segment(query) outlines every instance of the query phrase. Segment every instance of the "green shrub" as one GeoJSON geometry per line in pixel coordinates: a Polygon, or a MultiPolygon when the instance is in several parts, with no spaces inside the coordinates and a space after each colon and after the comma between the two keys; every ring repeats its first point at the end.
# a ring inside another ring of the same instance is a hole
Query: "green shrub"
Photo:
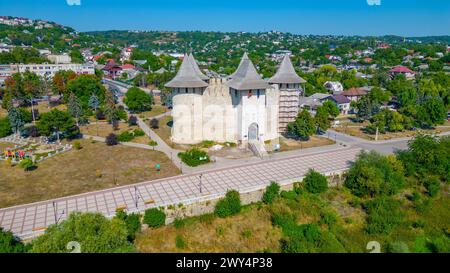
{"type": "Polygon", "coordinates": [[[128,241],[133,242],[135,238],[137,233],[141,231],[141,215],[136,213],[128,214],[125,211],[121,210],[116,213],[116,217],[121,220],[124,221],[128,234],[128,241]]]}
{"type": "Polygon", "coordinates": [[[388,245],[387,252],[392,253],[408,253],[410,252],[409,248],[407,244],[403,242],[393,242],[388,245]]]}
{"type": "Polygon", "coordinates": [[[111,146],[117,145],[118,143],[118,139],[116,135],[112,133],[111,133],[106,137],[105,141],[106,145],[111,146]]]}
{"type": "Polygon", "coordinates": [[[8,117],[3,117],[5,118],[0,118],[0,138],[6,137],[7,136],[13,133],[10,123],[10,121],[8,117]]]}
{"type": "Polygon", "coordinates": [[[215,142],[210,140],[205,140],[201,142],[199,146],[203,148],[209,148],[213,146],[214,146],[215,142]]]}
{"type": "Polygon", "coordinates": [[[99,213],[80,213],[76,212],[70,214],[67,220],[63,221],[56,225],[52,225],[46,230],[44,235],[40,236],[33,240],[31,252],[36,253],[67,253],[67,243],[71,241],[76,241],[80,243],[82,253],[107,253],[132,252],[136,251],[133,245],[129,242],[127,237],[128,233],[124,222],[118,218],[108,219],[99,213]]]}
{"type": "Polygon", "coordinates": [[[316,194],[325,192],[328,188],[328,183],[327,178],[323,175],[315,171],[310,169],[307,174],[306,176],[303,180],[305,190],[311,193],[316,194]]]}
{"type": "Polygon", "coordinates": [[[176,237],[176,247],[180,249],[184,249],[186,245],[184,240],[183,240],[182,236],[178,235],[176,237]]]}
{"type": "Polygon", "coordinates": [[[0,227],[0,253],[23,253],[27,251],[27,248],[18,237],[14,236],[13,232],[8,231],[4,231],[2,227],[0,227]]]}
{"type": "Polygon", "coordinates": [[[27,158],[26,158],[21,161],[20,160],[19,166],[25,170],[25,171],[29,171],[35,169],[36,167],[36,165],[31,159],[27,158]]]}
{"type": "Polygon", "coordinates": [[[390,197],[385,196],[381,196],[371,201],[367,202],[366,207],[367,215],[367,225],[366,229],[369,234],[388,234],[394,229],[401,223],[403,218],[403,214],[401,210],[399,201],[395,200],[390,197]]]}
{"type": "Polygon", "coordinates": [[[373,151],[369,152],[362,152],[350,169],[344,184],[355,195],[359,197],[364,197],[369,196],[373,197],[384,194],[387,195],[392,195],[396,193],[405,185],[404,178],[404,174],[401,168],[397,168],[397,163],[393,164],[392,159],[388,159],[388,157],[381,155],[373,151]]]}
{"type": "Polygon", "coordinates": [[[119,136],[118,134],[117,139],[119,142],[129,142],[133,140],[134,138],[134,134],[128,131],[126,131],[122,132],[119,136]]]}
{"type": "Polygon", "coordinates": [[[295,191],[282,191],[280,195],[283,198],[289,200],[296,200],[296,199],[298,195],[295,191]]]}
{"type": "Polygon", "coordinates": [[[210,157],[207,153],[196,148],[194,148],[188,151],[179,153],[178,156],[186,165],[193,167],[194,167],[211,162],[210,161],[210,157]]]}
{"type": "Polygon", "coordinates": [[[289,235],[288,238],[281,241],[281,249],[283,253],[303,253],[314,252],[313,249],[315,249],[320,245],[321,239],[321,232],[318,226],[314,224],[306,224],[302,225],[297,225],[289,235]]]}
{"type": "Polygon", "coordinates": [[[432,203],[430,199],[425,197],[418,200],[413,203],[413,207],[418,213],[422,213],[423,214],[429,212],[432,206],[432,203]]]}
{"type": "Polygon", "coordinates": [[[178,217],[174,219],[173,226],[177,229],[179,229],[185,226],[186,223],[184,219],[178,217]]]}
{"type": "Polygon", "coordinates": [[[267,186],[262,198],[262,201],[267,204],[271,204],[274,200],[275,198],[279,196],[280,188],[280,187],[277,183],[273,182],[268,186],[267,186]]]}
{"type": "Polygon", "coordinates": [[[250,238],[252,235],[252,231],[248,229],[247,229],[245,230],[241,233],[241,236],[244,238],[250,238]]]}
{"type": "Polygon", "coordinates": [[[429,177],[424,183],[425,189],[426,187],[427,192],[430,197],[434,197],[439,193],[440,189],[440,181],[438,178],[434,177],[429,177]]]}
{"type": "Polygon", "coordinates": [[[330,227],[337,223],[337,216],[335,213],[331,212],[321,212],[320,214],[320,218],[319,223],[322,224],[326,225],[330,227]]]}
{"type": "Polygon", "coordinates": [[[145,136],[145,132],[141,129],[135,129],[133,132],[134,137],[145,136]]]}
{"type": "Polygon", "coordinates": [[[77,150],[83,149],[82,148],[82,146],[80,141],[74,141],[73,143],[73,147],[77,150]]]}
{"type": "Polygon", "coordinates": [[[164,212],[156,208],[152,208],[145,211],[143,222],[149,226],[149,227],[156,228],[160,227],[165,225],[166,216],[164,212]]]}
{"type": "Polygon", "coordinates": [[[222,199],[218,201],[215,207],[215,214],[220,217],[222,218],[237,214],[241,211],[241,204],[239,192],[235,191],[236,190],[232,190],[227,192],[225,198],[222,199]]]}
{"type": "Polygon", "coordinates": [[[291,234],[296,227],[297,226],[295,216],[291,214],[278,212],[279,213],[272,213],[271,219],[272,223],[274,226],[278,226],[282,228],[284,234],[289,235],[291,234]]]}

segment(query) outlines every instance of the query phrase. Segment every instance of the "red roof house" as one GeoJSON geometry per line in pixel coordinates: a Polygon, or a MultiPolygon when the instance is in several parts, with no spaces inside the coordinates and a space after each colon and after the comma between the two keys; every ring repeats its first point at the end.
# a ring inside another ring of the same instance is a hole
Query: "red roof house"
{"type": "Polygon", "coordinates": [[[394,73],[396,74],[400,73],[404,74],[408,73],[409,74],[415,74],[415,72],[404,66],[397,66],[393,68],[390,71],[390,73],[394,73]]]}

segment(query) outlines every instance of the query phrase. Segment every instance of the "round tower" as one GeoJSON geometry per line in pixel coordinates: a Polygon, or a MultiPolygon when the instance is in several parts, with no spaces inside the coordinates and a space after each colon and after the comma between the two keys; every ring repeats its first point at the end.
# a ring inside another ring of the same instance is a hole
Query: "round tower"
{"type": "Polygon", "coordinates": [[[183,144],[193,144],[201,142],[203,139],[202,133],[203,129],[203,120],[202,116],[203,102],[203,93],[208,85],[205,81],[210,79],[201,72],[192,54],[190,55],[185,55],[177,75],[169,82],[165,86],[172,89],[173,106],[172,113],[173,119],[172,134],[171,138],[173,142],[183,144]]]}

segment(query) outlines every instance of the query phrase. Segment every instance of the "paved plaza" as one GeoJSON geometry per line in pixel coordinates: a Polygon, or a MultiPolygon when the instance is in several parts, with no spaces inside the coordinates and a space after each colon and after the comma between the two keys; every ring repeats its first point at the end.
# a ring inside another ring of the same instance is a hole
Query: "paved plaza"
{"type": "Polygon", "coordinates": [[[229,188],[243,192],[265,188],[272,180],[282,184],[286,184],[301,180],[310,167],[324,174],[339,173],[349,168],[350,164],[361,150],[357,148],[343,148],[332,151],[311,153],[306,155],[301,155],[246,164],[191,174],[178,176],[131,185],[93,192],[35,203],[0,209],[0,226],[22,238],[29,238],[41,234],[50,225],[63,220],[71,213],[76,211],[85,212],[99,212],[109,217],[114,216],[117,209],[122,208],[128,211],[143,211],[152,207],[175,205],[180,203],[187,204],[202,200],[211,200],[223,196],[229,188]]]}

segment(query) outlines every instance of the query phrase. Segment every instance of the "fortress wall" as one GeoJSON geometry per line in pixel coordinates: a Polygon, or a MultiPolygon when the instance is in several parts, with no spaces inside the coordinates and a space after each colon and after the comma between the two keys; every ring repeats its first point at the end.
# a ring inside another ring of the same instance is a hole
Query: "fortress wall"
{"type": "Polygon", "coordinates": [[[203,98],[203,140],[211,140],[221,142],[236,142],[236,132],[235,111],[232,106],[232,99],[229,90],[229,88],[222,84],[222,79],[211,79],[209,86],[204,93],[203,98]]]}

